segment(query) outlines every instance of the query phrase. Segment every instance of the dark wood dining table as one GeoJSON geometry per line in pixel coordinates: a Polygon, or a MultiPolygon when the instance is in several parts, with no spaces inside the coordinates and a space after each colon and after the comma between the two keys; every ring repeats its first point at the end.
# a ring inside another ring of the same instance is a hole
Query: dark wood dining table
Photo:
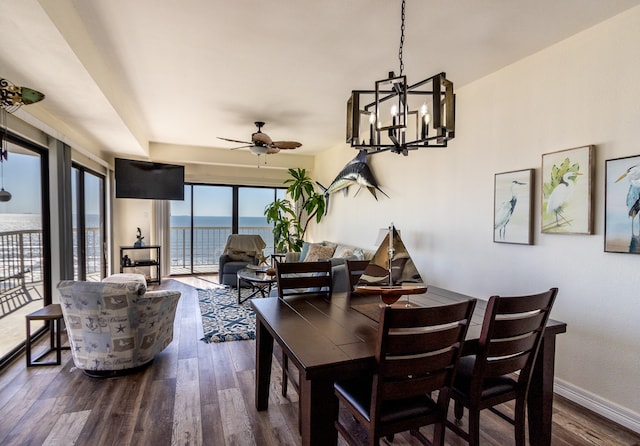
{"type": "MultiPolygon", "coordinates": [[[[276,297],[251,300],[256,316],[256,364],[255,403],[258,411],[267,410],[274,340],[278,343],[300,372],[299,391],[302,445],[336,445],[337,437],[334,421],[338,413],[338,403],[332,386],[336,380],[355,377],[371,369],[375,364],[374,355],[380,300],[378,296],[352,295],[334,293],[330,301],[315,296],[293,297],[285,301],[276,297]]],[[[566,332],[566,323],[549,319],[534,370],[528,398],[529,442],[534,446],[551,445],[553,387],[556,335],[566,332]]],[[[410,296],[410,304],[416,306],[437,306],[468,299],[465,295],[430,286],[426,293],[410,296]]],[[[472,354],[478,341],[487,301],[479,299],[465,342],[464,354],[472,354]]],[[[406,297],[402,297],[395,305],[405,305],[406,297]]]]}

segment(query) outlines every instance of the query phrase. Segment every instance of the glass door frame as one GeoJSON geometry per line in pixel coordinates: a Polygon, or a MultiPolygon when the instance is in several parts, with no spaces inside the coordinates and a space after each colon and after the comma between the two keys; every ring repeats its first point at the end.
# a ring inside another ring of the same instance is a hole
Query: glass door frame
{"type": "MultiPolygon", "coordinates": [[[[50,196],[49,173],[50,169],[49,160],[49,153],[48,149],[34,143],[13,133],[9,130],[6,135],[8,143],[19,146],[23,149],[33,152],[40,158],[40,186],[42,221],[42,257],[43,261],[42,268],[42,285],[43,307],[52,303],[52,296],[51,271],[52,265],[50,196]]],[[[0,358],[0,371],[25,350],[26,339],[0,358]]],[[[37,338],[46,332],[47,325],[31,333],[33,339],[37,338]]]]}
{"type": "Polygon", "coordinates": [[[100,201],[99,205],[100,219],[100,238],[101,242],[100,253],[100,267],[101,275],[100,279],[106,277],[107,265],[106,246],[106,199],[105,195],[106,191],[106,176],[86,167],[76,162],[72,162],[72,173],[77,173],[76,183],[77,193],[75,200],[76,217],[75,221],[77,233],[77,251],[78,261],[77,265],[78,271],[78,277],[73,280],[87,281],[87,275],[86,266],[87,262],[86,255],[87,251],[86,240],[86,201],[85,175],[89,174],[102,181],[102,186],[100,192],[100,201]]]}

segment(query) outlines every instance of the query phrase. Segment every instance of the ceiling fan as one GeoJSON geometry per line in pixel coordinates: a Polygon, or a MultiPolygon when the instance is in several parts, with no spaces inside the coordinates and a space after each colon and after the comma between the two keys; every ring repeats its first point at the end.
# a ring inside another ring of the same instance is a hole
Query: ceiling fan
{"type": "Polygon", "coordinates": [[[258,128],[257,132],[253,133],[250,142],[220,137],[217,138],[219,139],[235,143],[246,144],[241,146],[230,149],[234,150],[242,148],[249,148],[251,152],[257,155],[269,154],[273,154],[277,153],[281,150],[291,150],[299,147],[303,144],[295,141],[274,141],[265,133],[261,132],[261,129],[266,123],[261,121],[256,121],[255,124],[258,128]]]}

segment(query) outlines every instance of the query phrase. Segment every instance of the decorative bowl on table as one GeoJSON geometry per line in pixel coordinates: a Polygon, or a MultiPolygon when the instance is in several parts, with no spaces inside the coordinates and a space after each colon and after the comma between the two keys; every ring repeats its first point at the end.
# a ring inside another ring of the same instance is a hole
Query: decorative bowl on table
{"type": "Polygon", "coordinates": [[[273,276],[277,273],[276,272],[275,268],[271,267],[266,269],[265,272],[268,276],[273,276]]]}

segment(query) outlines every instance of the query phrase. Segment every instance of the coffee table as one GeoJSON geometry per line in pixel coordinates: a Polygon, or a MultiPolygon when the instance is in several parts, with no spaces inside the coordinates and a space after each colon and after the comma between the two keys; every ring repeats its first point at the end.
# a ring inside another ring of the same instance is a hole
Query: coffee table
{"type": "Polygon", "coordinates": [[[237,272],[237,282],[238,296],[237,303],[240,304],[245,301],[256,296],[259,292],[262,297],[268,297],[273,285],[276,281],[276,276],[266,274],[267,267],[262,268],[243,268],[237,272]],[[241,298],[241,285],[243,281],[252,288],[252,293],[244,298],[241,298]]]}

